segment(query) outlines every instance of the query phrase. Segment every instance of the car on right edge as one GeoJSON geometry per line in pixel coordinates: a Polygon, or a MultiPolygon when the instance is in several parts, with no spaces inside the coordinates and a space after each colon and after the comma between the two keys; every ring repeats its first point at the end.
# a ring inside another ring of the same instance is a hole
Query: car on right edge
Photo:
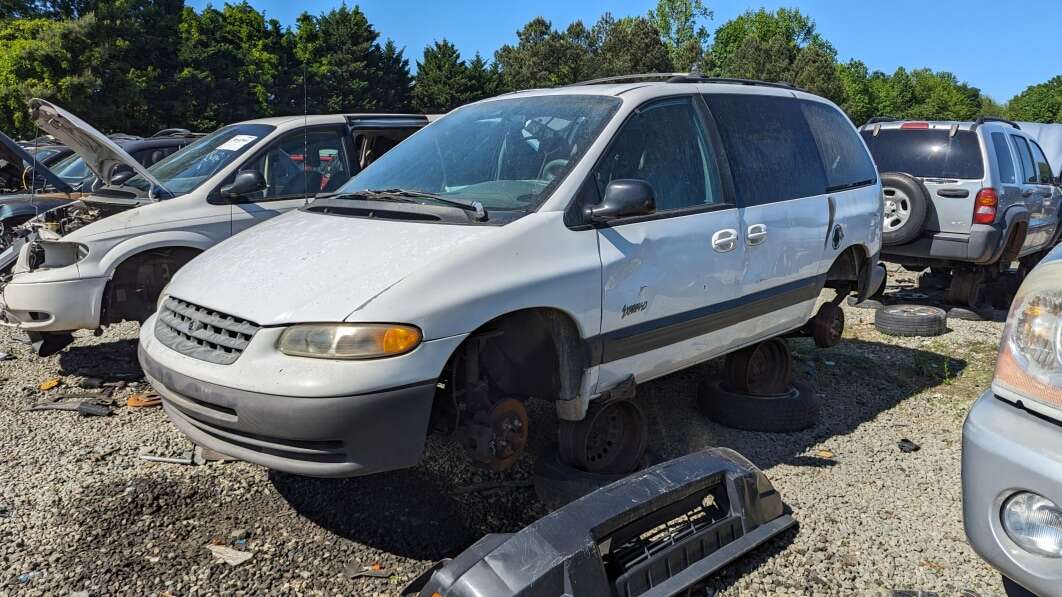
{"type": "Polygon", "coordinates": [[[1001,572],[1008,595],[1058,595],[1062,582],[1062,248],[1054,248],[1025,279],[1014,300],[1004,330],[996,371],[991,385],[974,404],[964,424],[962,440],[962,477],[964,524],[969,543],[980,556],[1001,572]]]}

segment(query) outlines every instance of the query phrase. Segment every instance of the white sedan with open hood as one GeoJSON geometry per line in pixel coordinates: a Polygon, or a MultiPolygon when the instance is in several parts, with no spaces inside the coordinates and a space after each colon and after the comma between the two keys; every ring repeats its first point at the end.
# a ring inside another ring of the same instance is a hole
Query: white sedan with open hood
{"type": "Polygon", "coordinates": [[[373,159],[428,123],[427,117],[412,115],[327,115],[276,117],[227,125],[146,169],[107,137],[72,114],[42,99],[30,101],[31,113],[38,126],[78,152],[105,185],[79,201],[45,212],[22,227],[16,243],[0,256],[0,266],[15,259],[11,277],[3,290],[3,316],[31,335],[39,354],[51,354],[68,344],[75,329],[93,329],[124,320],[142,321],[154,311],[157,297],[174,272],[198,254],[230,236],[278,214],[303,205],[318,193],[334,191],[373,159]]]}

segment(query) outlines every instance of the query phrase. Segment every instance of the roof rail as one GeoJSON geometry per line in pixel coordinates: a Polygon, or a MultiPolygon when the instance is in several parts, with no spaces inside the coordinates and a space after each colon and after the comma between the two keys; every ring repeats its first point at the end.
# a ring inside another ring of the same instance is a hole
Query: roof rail
{"type": "Polygon", "coordinates": [[[1015,122],[999,117],[983,116],[977,118],[974,123],[974,129],[978,126],[987,122],[998,122],[1002,123],[1007,124],[1021,131],[1021,127],[1015,122]]]}
{"type": "Polygon", "coordinates": [[[864,126],[881,123],[888,122],[897,122],[905,119],[889,116],[879,116],[877,117],[873,117],[867,120],[864,126]]]}
{"type": "Polygon", "coordinates": [[[196,135],[189,130],[184,128],[166,128],[160,130],[152,135],[151,136],[152,138],[159,137],[172,137],[176,136],[185,137],[196,135]]]}
{"type": "Polygon", "coordinates": [[[783,82],[771,82],[747,79],[719,77],[711,77],[694,73],[645,73],[641,74],[624,75],[600,78],[575,83],[571,86],[577,86],[626,82],[633,82],[657,80],[669,83],[700,83],[733,84],[779,88],[806,91],[791,84],[783,82]]]}

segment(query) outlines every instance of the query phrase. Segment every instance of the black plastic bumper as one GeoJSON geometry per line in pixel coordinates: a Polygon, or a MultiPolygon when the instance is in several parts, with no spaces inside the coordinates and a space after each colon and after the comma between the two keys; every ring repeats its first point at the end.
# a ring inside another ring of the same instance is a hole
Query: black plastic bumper
{"type": "Polygon", "coordinates": [[[434,381],[367,394],[331,397],[296,397],[256,393],[204,382],[161,366],[140,347],[139,359],[147,379],[161,396],[166,414],[181,431],[196,443],[224,454],[277,470],[314,477],[350,477],[414,466],[421,459],[435,388],[434,381]]]}
{"type": "Polygon", "coordinates": [[[760,470],[732,450],[718,448],[695,453],[651,467],[594,492],[554,512],[516,533],[486,536],[452,560],[441,562],[405,588],[403,595],[429,597],[435,593],[449,597],[498,596],[660,596],[679,594],[796,522],[783,512],[782,499],[760,470]]]}

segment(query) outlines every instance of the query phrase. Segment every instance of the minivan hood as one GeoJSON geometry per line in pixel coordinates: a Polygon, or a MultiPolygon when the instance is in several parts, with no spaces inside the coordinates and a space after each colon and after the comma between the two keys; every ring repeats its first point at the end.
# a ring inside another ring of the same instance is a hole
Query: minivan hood
{"type": "Polygon", "coordinates": [[[203,256],[193,260],[178,272],[166,290],[166,294],[265,326],[302,322],[339,322],[414,272],[451,253],[459,246],[499,231],[499,227],[382,220],[296,211],[269,220],[216,246],[203,256]]]}
{"type": "Polygon", "coordinates": [[[39,174],[43,176],[50,185],[57,190],[64,193],[70,193],[73,189],[46,166],[37,161],[36,158],[11,138],[0,132],[0,160],[16,166],[21,171],[24,163],[29,163],[39,174]]]}
{"type": "Polygon", "coordinates": [[[150,195],[157,196],[159,191],[168,195],[168,191],[149,171],[113,141],[87,123],[71,113],[43,99],[36,98],[29,100],[30,114],[39,127],[49,133],[79,154],[85,161],[87,167],[102,181],[109,183],[109,176],[116,166],[125,165],[132,169],[135,173],[149,182],[157,191],[150,195]]]}

